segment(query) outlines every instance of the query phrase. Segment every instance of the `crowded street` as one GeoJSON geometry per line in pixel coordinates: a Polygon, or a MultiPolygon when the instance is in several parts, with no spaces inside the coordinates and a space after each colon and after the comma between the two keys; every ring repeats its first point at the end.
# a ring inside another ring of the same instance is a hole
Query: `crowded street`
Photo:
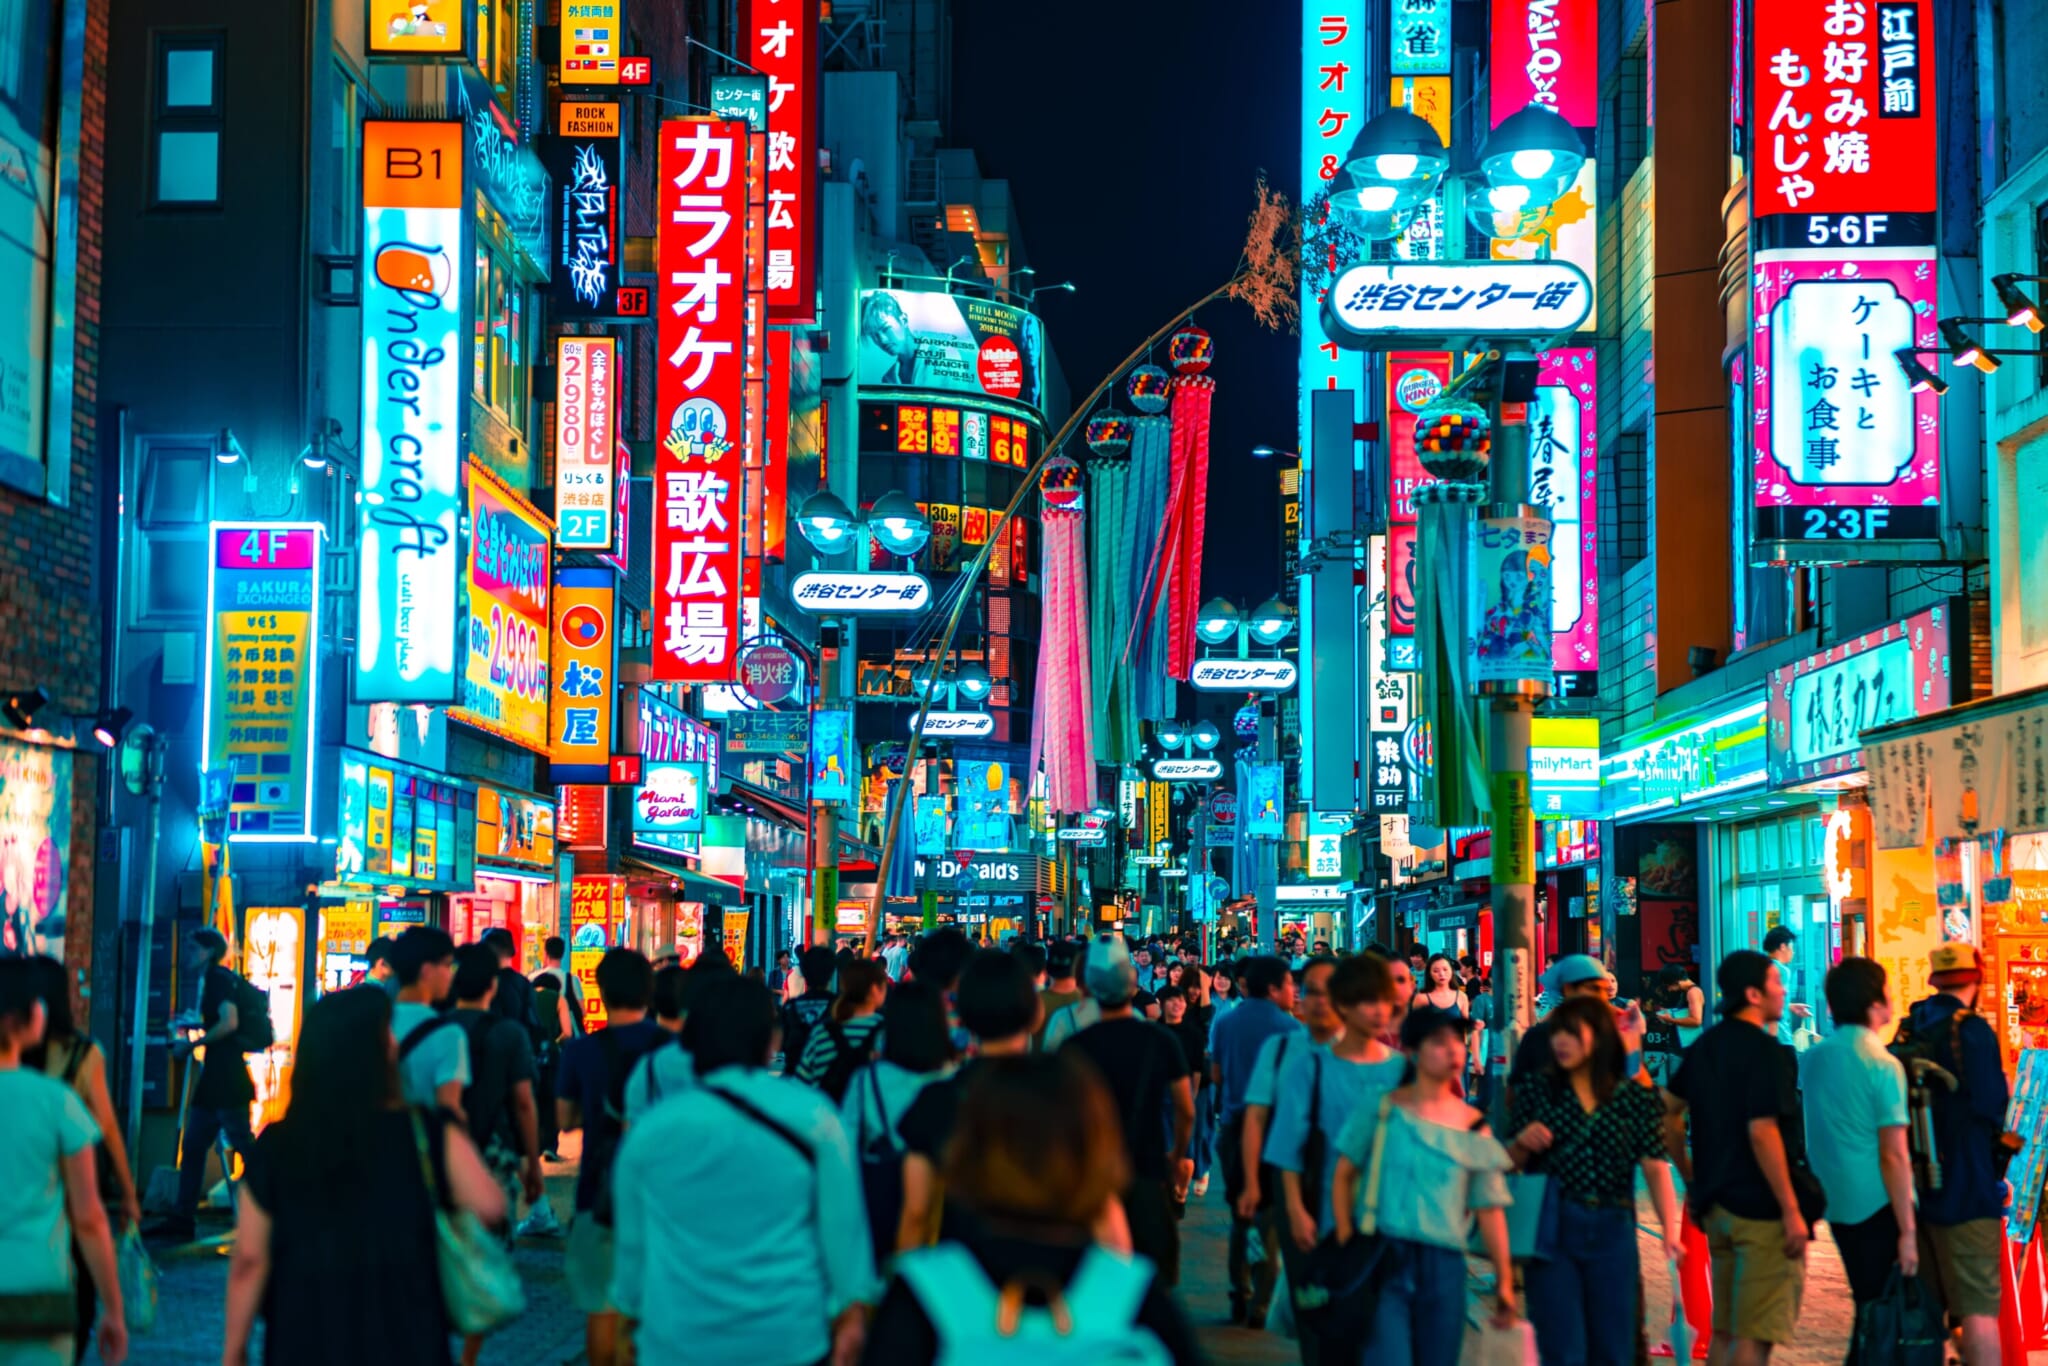
{"type": "Polygon", "coordinates": [[[532,0],[0,0],[0,1366],[1013,1366],[1835,1366],[2048,1366],[2048,108],[2041,0],[532,0]]]}

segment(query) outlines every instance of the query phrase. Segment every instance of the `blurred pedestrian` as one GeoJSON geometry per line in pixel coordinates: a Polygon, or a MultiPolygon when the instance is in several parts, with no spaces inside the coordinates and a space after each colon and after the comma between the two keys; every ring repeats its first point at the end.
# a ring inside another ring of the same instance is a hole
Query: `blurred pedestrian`
{"type": "Polygon", "coordinates": [[[1710,1361],[1767,1361],[1773,1347],[1793,1340],[1800,1309],[1812,1221],[1822,1216],[1825,1196],[1806,1165],[1795,1054],[1779,1040],[1777,1026],[1786,1001],[1778,963],[1756,950],[1737,950],[1724,957],[1716,972],[1722,1018],[1687,1050],[1667,1092],[1666,1148],[1686,1180],[1688,1206],[1707,1234],[1712,1268],[1713,1338],[1710,1361]]]}
{"type": "MultiPolygon", "coordinates": [[[[1827,1217],[1856,1306],[1880,1299],[1895,1268],[1908,1278],[1918,1275],[1920,1260],[1908,1126],[1910,1121],[1905,1068],[1878,1038],[1893,1018],[1884,968],[1870,958],[1844,957],[1825,975],[1824,990],[1834,1029],[1800,1061],[1806,1140],[1813,1171],[1827,1197],[1827,1217]]],[[[1852,1337],[1848,1366],[1859,1363],[1858,1345],[1852,1337]]]]}
{"type": "Polygon", "coordinates": [[[1388,1272],[1381,1282],[1361,1366],[1455,1366],[1461,1357],[1467,1302],[1467,1233],[1474,1220],[1495,1276],[1494,1322],[1503,1328],[1514,1322],[1517,1304],[1506,1223],[1508,1155],[1484,1126],[1484,1116],[1457,1096],[1471,1021],[1454,1013],[1423,1006],[1406,1014],[1400,1038],[1414,1068],[1413,1079],[1354,1112],[1336,1141],[1339,1158],[1333,1178],[1334,1238],[1349,1243],[1368,1204],[1375,1210],[1377,1234],[1391,1244],[1388,1272]]]}
{"type": "Polygon", "coordinates": [[[394,940],[386,936],[377,936],[367,945],[365,955],[367,967],[364,984],[377,986],[385,991],[388,997],[395,1000],[398,987],[395,963],[393,959],[394,940]]]}
{"type": "Polygon", "coordinates": [[[583,1142],[574,1199],[575,1211],[566,1242],[564,1270],[572,1304],[586,1316],[586,1350],[591,1366],[617,1366],[619,1314],[611,1298],[616,1203],[611,1197],[611,1168],[626,1121],[625,1088],[636,1063],[673,1036],[647,1017],[653,986],[653,967],[643,953],[618,946],[605,951],[596,969],[596,982],[607,1026],[565,1048],[557,1090],[558,1123],[563,1130],[583,1129],[583,1142]]]}
{"type": "Polygon", "coordinates": [[[100,1358],[110,1366],[118,1366],[127,1353],[127,1335],[111,1230],[96,1172],[95,1146],[103,1131],[73,1088],[23,1064],[23,1053],[44,1041],[49,1009],[41,972],[24,958],[0,959],[0,1113],[6,1116],[5,1141],[0,1143],[0,1302],[8,1302],[9,1329],[0,1339],[0,1366],[67,1366],[84,1348],[74,1336],[81,1297],[74,1279],[82,1275],[92,1280],[99,1303],[97,1334],[100,1358]]]}
{"type": "Polygon", "coordinates": [[[1763,952],[1777,963],[1786,998],[1786,1006],[1775,1026],[1781,1043],[1798,1046],[1798,1034],[1811,1030],[1812,1010],[1806,999],[1808,985],[1798,961],[1797,934],[1790,926],[1781,924],[1771,928],[1763,938],[1763,952]]]}
{"type": "Polygon", "coordinates": [[[1121,939],[1104,939],[1091,946],[1084,973],[1085,986],[1100,1008],[1100,1020],[1075,1034],[1062,1049],[1079,1053],[1095,1066],[1117,1101],[1131,1177],[1122,1194],[1134,1249],[1150,1258],[1169,1287],[1179,1284],[1181,1238],[1173,1207],[1185,1199],[1192,1180],[1193,1097],[1189,1064],[1172,1033],[1133,1012],[1137,973],[1121,939]]]}
{"type": "MultiPolygon", "coordinates": [[[[581,1031],[581,1012],[572,995],[573,977],[560,963],[564,942],[558,937],[549,937],[544,943],[544,966],[533,975],[535,1025],[533,1038],[536,1072],[535,1094],[542,1154],[548,1160],[559,1161],[554,1103],[556,1075],[562,1046],[581,1031]]],[[[532,1214],[521,1226],[521,1235],[558,1232],[552,1211],[545,1202],[533,1212],[546,1217],[537,1225],[532,1214]]]]}
{"type": "MultiPolygon", "coordinates": [[[[458,948],[452,989],[455,1007],[450,1016],[465,1037],[472,1077],[463,1094],[463,1116],[484,1163],[505,1192],[508,1211],[515,1212],[521,1196],[534,1205],[544,1200],[538,1142],[538,1120],[534,1094],[535,1067],[527,1025],[492,1009],[505,980],[497,956],[487,943],[458,948]]],[[[465,1345],[465,1361],[474,1361],[474,1345],[465,1345]]]]}
{"type": "Polygon", "coordinates": [[[687,1001],[693,984],[711,976],[732,976],[730,960],[722,954],[704,955],[699,964],[724,963],[723,973],[708,967],[685,968],[670,966],[654,971],[649,1005],[653,1021],[674,1042],[663,1042],[648,1050],[633,1066],[625,1089],[623,1111],[625,1124],[628,1128],[659,1100],[695,1085],[695,1065],[683,1035],[687,1017],[687,1001]]]}
{"type": "Polygon", "coordinates": [[[1525,1270],[1529,1307],[1543,1361],[1560,1366],[1631,1366],[1636,1356],[1640,1265],[1636,1235],[1635,1177],[1639,1168],[1658,1215],[1667,1259],[1674,1264],[1684,1257],[1678,1205],[1663,1144],[1663,1106],[1656,1090],[1635,1084],[1625,1074],[1624,1048],[1610,1006],[1592,997],[1564,1001],[1550,1016],[1551,1064],[1531,1073],[1515,1088],[1508,1153],[1523,1169],[1548,1176],[1556,1216],[1544,1211],[1545,1236],[1525,1270]]]}
{"type": "Polygon", "coordinates": [[[1216,1019],[1210,1038],[1211,1078],[1217,1087],[1221,1117],[1218,1150],[1232,1219],[1227,1254],[1231,1322],[1261,1328],[1271,1302],[1278,1270],[1276,1214],[1279,1192],[1265,1185],[1262,1172],[1264,1139],[1273,1103],[1274,1079],[1285,1049],[1303,1037],[1303,1023],[1295,1017],[1296,984],[1283,960],[1264,954],[1238,962],[1244,993],[1243,1003],[1216,1019]],[[1253,1248],[1263,1245],[1265,1253],[1254,1258],[1253,1248]]]}
{"type": "Polygon", "coordinates": [[[784,1071],[793,1075],[807,1045],[810,1032],[828,1016],[836,998],[833,979],[838,967],[838,957],[829,945],[815,944],[802,950],[798,959],[803,991],[782,1006],[780,1034],[784,1051],[784,1071]]]}
{"type": "MultiPolygon", "coordinates": [[[[1054,940],[1047,947],[1046,981],[1040,991],[1043,1018],[1048,1022],[1061,1011],[1083,999],[1084,995],[1075,977],[1079,955],[1077,947],[1069,940],[1054,940]]],[[[1043,1024],[1034,1039],[1034,1048],[1043,1046],[1044,1027],[1043,1024]]]]}
{"type": "Polygon", "coordinates": [[[1093,1238],[1125,1175],[1113,1101],[1104,1085],[1072,1051],[1052,1055],[1003,1057],[980,1065],[966,1090],[945,1167],[946,1187],[979,1211],[978,1227],[968,1239],[910,1253],[901,1259],[871,1327],[865,1360],[878,1366],[922,1366],[934,1362],[986,1360],[996,1348],[1021,1336],[1010,1315],[1042,1320],[1076,1360],[1200,1362],[1203,1356],[1164,1279],[1146,1259],[1105,1248],[1093,1238]]]}
{"type": "Polygon", "coordinates": [[[478,941],[493,951],[498,967],[499,983],[491,1007],[494,1013],[518,1024],[527,1031],[530,1039],[538,1023],[535,987],[515,965],[517,950],[512,931],[499,925],[484,930],[478,941]]]}
{"type": "Polygon", "coordinates": [[[461,1113],[463,1093],[473,1078],[466,1035],[446,1010],[455,974],[455,948],[452,938],[440,928],[415,925],[399,935],[392,950],[400,984],[390,1024],[398,1043],[398,1065],[403,1098],[412,1105],[461,1113]]]}
{"type": "Polygon", "coordinates": [[[286,1114],[263,1131],[240,1191],[238,1222],[228,1280],[224,1366],[241,1366],[248,1360],[254,1321],[264,1320],[264,1360],[282,1366],[446,1366],[450,1329],[437,1258],[436,1205],[467,1210],[493,1226],[508,1216],[503,1190],[488,1171],[461,1121],[451,1113],[407,1106],[401,1095],[389,998],[372,987],[323,996],[306,1009],[297,1040],[292,1095],[286,1114]]]}
{"type": "MultiPolygon", "coordinates": [[[[155,1236],[186,1241],[194,1236],[208,1159],[217,1139],[225,1133],[236,1154],[245,1158],[254,1143],[248,1113],[256,1094],[240,1042],[245,1022],[241,1014],[256,998],[243,979],[227,967],[228,945],[223,935],[210,928],[197,929],[187,936],[186,963],[201,972],[201,1037],[174,1042],[172,1056],[185,1059],[203,1047],[205,1055],[183,1122],[177,1201],[170,1216],[150,1231],[155,1236]]],[[[223,1179],[230,1175],[223,1157],[223,1179]]]]}
{"type": "Polygon", "coordinates": [[[719,1366],[805,1366],[827,1360],[841,1366],[855,1362],[876,1277],[851,1150],[834,1108],[819,1091],[768,1070],[777,1047],[777,1002],[765,985],[734,976],[710,985],[691,1010],[690,1040],[699,1081],[645,1113],[626,1135],[613,1172],[617,1242],[609,1297],[631,1327],[637,1360],[719,1366]]]}
{"type": "MultiPolygon", "coordinates": [[[[1609,1007],[1624,1050],[1625,1072],[1633,1080],[1645,1084],[1649,1079],[1642,1062],[1643,1017],[1638,1007],[1616,1011],[1611,1004],[1615,993],[1614,980],[1602,963],[1589,955],[1575,954],[1559,957],[1542,977],[1546,995],[1557,1003],[1573,999],[1596,999],[1609,1007]]],[[[1515,1090],[1525,1077],[1550,1068],[1555,1060],[1550,1045],[1551,1024],[1547,1015],[1525,1031],[1513,1056],[1507,1080],[1509,1105],[1512,1110],[1515,1090]]]]}
{"type": "Polygon", "coordinates": [[[955,1059],[945,1005],[935,989],[912,981],[893,990],[883,1009],[879,1057],[864,1067],[850,1082],[840,1109],[841,1121],[859,1163],[876,1265],[881,1266],[894,1255],[903,1206],[903,1164],[907,1149],[901,1133],[900,1123],[925,1087],[945,1077],[955,1059]]]}
{"type": "MultiPolygon", "coordinates": [[[[127,1229],[139,1229],[142,1209],[128,1161],[121,1124],[113,1108],[108,1085],[106,1055],[95,1041],[77,1030],[70,1003],[69,972],[61,961],[47,956],[28,957],[31,987],[44,1004],[46,1023],[42,1041],[24,1053],[22,1066],[57,1080],[75,1093],[100,1131],[93,1155],[98,1194],[113,1218],[112,1231],[117,1238],[127,1229]]],[[[72,1241],[73,1283],[76,1292],[75,1349],[81,1360],[97,1322],[98,1298],[79,1242],[72,1241]]]]}
{"type": "MultiPolygon", "coordinates": [[[[1332,1013],[1339,1027],[1324,1046],[1293,1050],[1277,1074],[1271,1128],[1264,1155],[1279,1179],[1284,1221],[1280,1251],[1292,1285],[1301,1283],[1306,1257],[1334,1227],[1332,1199],[1337,1137],[1360,1107],[1370,1105],[1401,1082],[1407,1060],[1379,1040],[1393,1006],[1394,983],[1385,961],[1362,953],[1339,961],[1328,957],[1310,959],[1302,974],[1304,998],[1319,997],[1318,1009],[1332,1013]]],[[[1299,1323],[1297,1336],[1304,1366],[1318,1366],[1342,1349],[1322,1342],[1309,1323],[1299,1323]]]]}
{"type": "Polygon", "coordinates": [[[838,970],[838,993],[829,1012],[811,1032],[794,1072],[795,1080],[820,1088],[836,1104],[844,1097],[848,1080],[874,1056],[882,1008],[890,987],[885,968],[878,960],[856,959],[843,963],[838,970]]]}
{"type": "Polygon", "coordinates": [[[1931,955],[1929,981],[1936,993],[1912,1005],[1904,1035],[1925,1042],[1927,1056],[1958,1079],[1955,1089],[1934,1088],[1933,1129],[1941,1179],[1939,1188],[1920,1190],[1919,1222],[1923,1265],[1939,1290],[1948,1313],[1960,1325],[1962,1354],[1969,1366],[1985,1366],[1999,1360],[1999,1316],[2002,1291],[2004,1171],[2018,1144],[2004,1133],[2010,1096],[1994,1029],[1977,1010],[1984,966],[1976,946],[1959,940],[1938,946],[1931,955]]]}

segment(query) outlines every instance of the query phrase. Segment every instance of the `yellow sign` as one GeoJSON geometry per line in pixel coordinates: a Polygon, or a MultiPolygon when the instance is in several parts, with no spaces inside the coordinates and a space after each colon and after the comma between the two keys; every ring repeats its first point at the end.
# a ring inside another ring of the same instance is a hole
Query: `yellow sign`
{"type": "Polygon", "coordinates": [[[1147,803],[1149,822],[1149,838],[1146,853],[1156,853],[1159,846],[1169,839],[1170,792],[1169,785],[1163,782],[1150,782],[1147,791],[1147,803]]]}
{"type": "Polygon", "coordinates": [[[316,838],[309,818],[315,749],[312,719],[316,702],[322,529],[318,523],[212,523],[208,587],[210,633],[204,715],[203,764],[233,771],[227,830],[231,840],[309,842],[316,838]]]}
{"type": "Polygon", "coordinates": [[[475,0],[376,0],[368,7],[369,19],[368,50],[373,54],[398,54],[435,57],[459,57],[464,55],[468,11],[475,0]]]}
{"type": "Polygon", "coordinates": [[[611,86],[619,84],[622,0],[565,0],[561,7],[560,36],[560,83],[565,87],[611,86]]]}
{"type": "Polygon", "coordinates": [[[541,512],[473,461],[468,468],[471,535],[469,567],[469,616],[462,705],[449,711],[457,719],[534,750],[548,752],[549,684],[552,625],[549,614],[553,525],[541,512]]]}
{"type": "Polygon", "coordinates": [[[614,721],[615,665],[615,582],[609,569],[565,568],[558,570],[552,603],[551,692],[549,708],[549,755],[552,762],[552,780],[558,784],[598,784],[608,782],[614,721]]]}
{"type": "Polygon", "coordinates": [[[1535,872],[1533,827],[1528,775],[1523,773],[1493,773],[1491,777],[1493,847],[1491,875],[1495,885],[1533,884],[1535,872]]]}
{"type": "Polygon", "coordinates": [[[610,102],[584,102],[566,101],[559,107],[558,130],[560,136],[569,137],[611,138],[620,136],[619,104],[610,102]]]}
{"type": "Polygon", "coordinates": [[[723,913],[723,945],[726,955],[737,969],[743,969],[749,913],[746,909],[726,909],[723,913]]]}
{"type": "Polygon", "coordinates": [[[477,851],[478,859],[552,870],[555,863],[555,813],[553,803],[480,784],[477,795],[477,851]]]}
{"type": "Polygon", "coordinates": [[[343,990],[360,984],[355,968],[343,961],[362,959],[373,936],[374,906],[368,899],[351,899],[340,904],[325,906],[320,915],[321,934],[317,954],[317,965],[323,993],[343,990]]]}
{"type": "Polygon", "coordinates": [[[1451,121],[1452,115],[1451,80],[1450,76],[1411,76],[1392,79],[1391,101],[1392,107],[1405,108],[1430,124],[1447,148],[1451,142],[1451,121]]]}
{"type": "Polygon", "coordinates": [[[607,1017],[596,982],[596,969],[607,948],[616,942],[617,931],[626,924],[626,879],[613,875],[576,876],[571,886],[569,967],[581,987],[583,1021],[586,1032],[604,1028],[607,1017]]]}

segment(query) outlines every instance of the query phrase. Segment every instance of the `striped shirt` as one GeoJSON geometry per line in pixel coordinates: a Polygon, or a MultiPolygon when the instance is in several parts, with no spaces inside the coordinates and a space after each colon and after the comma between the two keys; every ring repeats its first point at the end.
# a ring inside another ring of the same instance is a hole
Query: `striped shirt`
{"type": "Polygon", "coordinates": [[[877,1012],[840,1022],[824,1019],[812,1028],[794,1074],[796,1080],[812,1086],[821,1086],[839,1057],[842,1045],[864,1056],[870,1054],[876,1043],[876,1033],[882,1022],[882,1016],[877,1012]]]}

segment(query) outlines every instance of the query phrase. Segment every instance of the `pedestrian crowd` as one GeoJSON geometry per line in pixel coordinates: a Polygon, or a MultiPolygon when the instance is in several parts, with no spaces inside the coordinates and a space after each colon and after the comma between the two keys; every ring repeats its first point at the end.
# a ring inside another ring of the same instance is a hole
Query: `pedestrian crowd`
{"type": "MultiPolygon", "coordinates": [[[[799,1366],[982,1360],[1011,1341],[1057,1361],[1195,1362],[1202,1354],[1179,1298],[1185,1206],[1217,1185],[1226,1208],[1229,1322],[1288,1333],[1306,1366],[1452,1366],[1475,1331],[1509,1360],[1634,1364],[1666,1326],[1646,1324],[1638,1224],[1652,1228],[1674,1280],[1674,1340],[1713,1363],[1763,1363],[1797,1331],[1814,1226],[1827,1222],[1863,1320],[1850,1360],[1862,1360],[1902,1305],[1937,1308],[1969,1366],[1997,1362],[2008,1091],[1994,1032],[1974,1007],[1984,968],[1969,944],[1943,944],[1930,961],[1933,993],[1897,1019],[1883,968],[1845,957],[1825,975],[1826,1032],[1809,1006],[1789,1046],[1786,939],[1724,957],[1708,994],[1682,963],[1661,973],[1647,1002],[1620,1002],[1608,967],[1584,954],[1560,957],[1543,977],[1546,1013],[1489,1067],[1481,1056],[1492,987],[1472,961],[1284,940],[1277,953],[1108,936],[986,948],[954,928],[887,938],[874,956],[819,944],[748,975],[715,950],[687,966],[612,947],[581,982],[550,938],[541,972],[523,976],[504,930],[459,947],[443,930],[418,926],[372,946],[365,985],[323,996],[304,1011],[286,1112],[252,1138],[247,1053],[264,1046],[266,1001],[225,965],[226,943],[208,929],[188,937],[202,1001],[176,1200],[154,1237],[190,1237],[215,1145],[239,1158],[223,1362],[293,1362],[466,1363],[525,1303],[509,1250],[516,1236],[557,1236],[592,1366],[664,1361],[799,1366]],[[581,1134],[573,1196],[558,1214],[541,1177],[568,1132],[581,1134]]],[[[60,964],[0,959],[0,1109],[11,1117],[0,1189],[0,1365],[120,1358],[145,1296],[139,1205],[98,1048],[73,1028],[60,964]]]]}

